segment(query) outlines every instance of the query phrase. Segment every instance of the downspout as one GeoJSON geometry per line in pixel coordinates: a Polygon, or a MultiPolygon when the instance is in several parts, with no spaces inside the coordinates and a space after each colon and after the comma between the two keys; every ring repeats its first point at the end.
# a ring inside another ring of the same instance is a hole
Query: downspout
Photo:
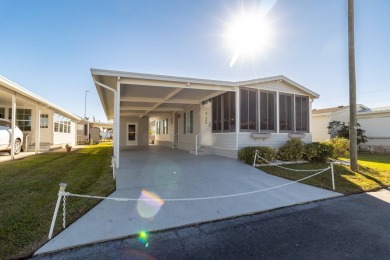
{"type": "Polygon", "coordinates": [[[119,167],[119,121],[117,107],[118,98],[117,97],[117,91],[111,88],[110,87],[99,82],[94,78],[93,79],[93,80],[95,84],[113,92],[114,94],[114,132],[114,149],[115,163],[117,170],[119,167]]]}

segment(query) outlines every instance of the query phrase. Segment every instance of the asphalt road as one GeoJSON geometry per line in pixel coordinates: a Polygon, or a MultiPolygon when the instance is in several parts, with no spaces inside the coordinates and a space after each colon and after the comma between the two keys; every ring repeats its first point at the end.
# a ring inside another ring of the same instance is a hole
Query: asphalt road
{"type": "Polygon", "coordinates": [[[328,259],[390,259],[390,188],[373,194],[361,194],[280,209],[269,212],[255,214],[217,222],[208,223],[166,231],[151,233],[146,241],[142,241],[135,237],[87,246],[38,257],[40,259],[328,259]]]}

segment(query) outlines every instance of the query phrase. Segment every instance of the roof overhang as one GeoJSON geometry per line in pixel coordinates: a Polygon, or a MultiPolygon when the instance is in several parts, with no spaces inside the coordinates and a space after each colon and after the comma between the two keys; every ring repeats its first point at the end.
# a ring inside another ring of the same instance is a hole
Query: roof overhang
{"type": "Polygon", "coordinates": [[[91,73],[104,110],[108,120],[114,120],[114,113],[115,93],[120,85],[120,115],[139,117],[148,116],[152,117],[173,112],[178,112],[182,111],[188,106],[201,103],[204,101],[229,91],[236,91],[237,87],[244,87],[248,85],[259,84],[271,82],[284,82],[303,93],[313,98],[319,98],[318,94],[283,76],[279,76],[259,79],[248,81],[233,82],[191,78],[128,72],[96,69],[91,69],[91,73]]]}
{"type": "Polygon", "coordinates": [[[39,105],[45,107],[49,108],[55,112],[62,115],[67,117],[73,121],[79,121],[82,119],[81,118],[52,103],[32,92],[7,79],[7,78],[0,76],[0,86],[7,92],[12,95],[13,93],[17,94],[17,96],[29,101],[30,102],[39,103],[39,105]]]}

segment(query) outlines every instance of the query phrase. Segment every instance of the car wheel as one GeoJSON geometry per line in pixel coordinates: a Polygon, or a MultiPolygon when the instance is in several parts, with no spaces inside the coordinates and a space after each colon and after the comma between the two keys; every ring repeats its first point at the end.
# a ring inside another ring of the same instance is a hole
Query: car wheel
{"type": "Polygon", "coordinates": [[[22,149],[21,145],[21,141],[19,140],[15,140],[14,148],[15,150],[14,149],[15,154],[19,154],[21,151],[21,147],[22,149]]]}

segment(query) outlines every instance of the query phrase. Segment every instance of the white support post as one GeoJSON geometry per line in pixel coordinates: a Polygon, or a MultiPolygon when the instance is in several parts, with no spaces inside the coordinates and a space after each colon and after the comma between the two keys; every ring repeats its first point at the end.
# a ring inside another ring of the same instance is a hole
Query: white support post
{"type": "Polygon", "coordinates": [[[195,138],[196,139],[195,142],[195,154],[197,157],[198,153],[198,135],[196,135],[195,138]]]}
{"type": "Polygon", "coordinates": [[[38,154],[40,149],[40,115],[41,113],[39,103],[37,103],[36,108],[35,121],[36,119],[35,126],[35,154],[38,154]]]}
{"type": "Polygon", "coordinates": [[[334,170],[334,164],[332,163],[330,163],[331,167],[332,182],[332,187],[334,191],[335,189],[335,185],[334,170]]]}
{"type": "Polygon", "coordinates": [[[14,130],[16,126],[16,95],[14,92],[12,95],[12,111],[11,128],[12,128],[11,135],[11,159],[13,160],[15,157],[15,146],[14,142],[15,138],[15,132],[14,130]]]}
{"type": "Polygon", "coordinates": [[[116,171],[115,173],[116,169],[115,164],[116,160],[114,155],[113,157],[112,155],[111,160],[112,158],[111,163],[112,166],[111,166],[113,169],[113,178],[115,181],[116,177],[116,171]]]}
{"type": "Polygon", "coordinates": [[[116,104],[115,102],[116,109],[115,118],[115,122],[116,128],[115,126],[116,143],[114,147],[115,151],[116,164],[115,165],[118,170],[119,166],[119,157],[120,133],[120,77],[117,78],[116,98],[116,104]]]}
{"type": "Polygon", "coordinates": [[[235,106],[236,110],[235,112],[236,120],[235,118],[236,128],[236,148],[238,151],[239,145],[239,141],[240,123],[240,88],[238,87],[236,87],[236,98],[235,102],[236,102],[235,106]]]}
{"type": "Polygon", "coordinates": [[[276,92],[276,121],[277,131],[275,132],[279,133],[280,131],[280,123],[279,112],[280,114],[279,107],[279,92],[276,92]]]}
{"type": "Polygon", "coordinates": [[[56,205],[53,216],[52,220],[48,237],[49,241],[52,237],[52,233],[53,234],[54,227],[58,212],[62,197],[64,196],[65,189],[67,185],[66,183],[61,183],[60,185],[59,194],[58,192],[58,197],[56,205]]]}
{"type": "Polygon", "coordinates": [[[257,151],[256,149],[253,163],[253,167],[257,166],[256,165],[256,162],[258,150],[257,151]]]}

